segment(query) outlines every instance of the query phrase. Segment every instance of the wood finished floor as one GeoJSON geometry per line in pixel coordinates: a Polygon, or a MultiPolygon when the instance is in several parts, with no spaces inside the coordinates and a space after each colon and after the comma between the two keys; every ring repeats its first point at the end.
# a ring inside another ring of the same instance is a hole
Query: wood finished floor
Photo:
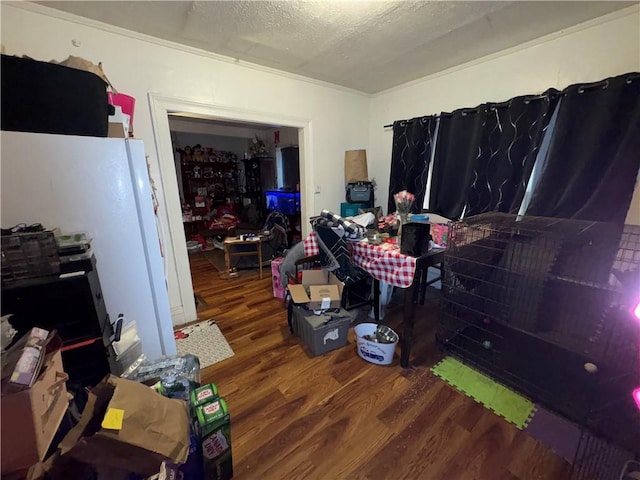
{"type": "MultiPolygon", "coordinates": [[[[400,368],[397,354],[393,366],[383,367],[366,363],[356,355],[352,330],[347,347],[313,359],[306,353],[300,341],[289,334],[282,301],[272,297],[270,274],[260,281],[256,272],[242,271],[239,279],[223,279],[202,254],[194,254],[190,260],[195,293],[203,297],[207,305],[198,309],[199,319],[215,319],[236,355],[202,371],[202,382],[215,382],[229,405],[232,418],[234,471],[236,479],[454,479],[520,480],[531,479],[557,480],[569,478],[569,468],[566,462],[533,439],[432,375],[428,369],[441,357],[432,339],[435,305],[419,307],[411,369],[400,368]]],[[[395,306],[385,319],[392,327],[399,325],[401,310],[395,306]]]]}

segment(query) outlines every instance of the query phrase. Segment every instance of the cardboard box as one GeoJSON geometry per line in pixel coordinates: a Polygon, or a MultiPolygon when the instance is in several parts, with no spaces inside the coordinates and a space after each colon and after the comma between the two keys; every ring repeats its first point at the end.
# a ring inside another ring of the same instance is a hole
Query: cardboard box
{"type": "Polygon", "coordinates": [[[301,338],[313,356],[321,355],[335,349],[343,347],[347,345],[348,331],[350,325],[357,315],[357,310],[347,311],[341,308],[336,312],[327,313],[327,312],[317,315],[302,306],[296,305],[293,308],[293,332],[301,338]]]}
{"type": "Polygon", "coordinates": [[[339,308],[341,305],[341,301],[344,284],[336,277],[332,273],[321,270],[304,270],[302,273],[302,283],[288,286],[293,302],[298,305],[304,305],[311,310],[316,310],[332,308],[339,308]]]}
{"type": "Polygon", "coordinates": [[[69,376],[64,372],[60,350],[61,342],[59,338],[53,340],[50,345],[56,344],[52,351],[46,355],[40,375],[30,389],[2,396],[0,401],[2,418],[1,433],[2,475],[15,471],[28,468],[43,459],[68,408],[69,400],[65,383],[69,376]]]}
{"type": "Polygon", "coordinates": [[[189,419],[186,402],[180,400],[166,398],[143,384],[133,381],[112,376],[108,376],[89,392],[88,400],[80,421],[59,444],[61,454],[98,467],[106,467],[128,471],[148,476],[158,473],[163,461],[167,460],[175,464],[184,463],[187,459],[189,448],[189,419]]]}
{"type": "Polygon", "coordinates": [[[361,149],[359,150],[355,150],[345,151],[345,183],[360,181],[368,181],[368,175],[366,151],[367,150],[361,149]]]}
{"type": "Polygon", "coordinates": [[[115,106],[115,111],[114,115],[109,115],[108,131],[107,136],[113,138],[128,138],[130,129],[130,119],[129,115],[124,114],[120,106],[115,106]]]}
{"type": "Polygon", "coordinates": [[[112,138],[127,138],[127,133],[123,124],[119,123],[114,123],[110,122],[108,125],[108,130],[107,137],[112,138]]]}

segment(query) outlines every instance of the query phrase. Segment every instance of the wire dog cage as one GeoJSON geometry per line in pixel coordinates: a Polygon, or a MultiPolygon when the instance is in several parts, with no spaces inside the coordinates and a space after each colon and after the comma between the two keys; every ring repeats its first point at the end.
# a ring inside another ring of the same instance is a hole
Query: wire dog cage
{"type": "Polygon", "coordinates": [[[583,430],[573,462],[570,480],[635,480],[640,472],[640,463],[633,460],[634,454],[625,449],[599,438],[588,430],[583,430]]]}
{"type": "Polygon", "coordinates": [[[607,223],[489,213],[468,218],[450,225],[448,249],[445,254],[441,310],[436,332],[437,341],[443,349],[529,396],[541,404],[582,425],[600,438],[640,455],[640,412],[630,393],[640,385],[640,320],[634,318],[632,310],[640,298],[640,226],[618,226],[607,223]]]}

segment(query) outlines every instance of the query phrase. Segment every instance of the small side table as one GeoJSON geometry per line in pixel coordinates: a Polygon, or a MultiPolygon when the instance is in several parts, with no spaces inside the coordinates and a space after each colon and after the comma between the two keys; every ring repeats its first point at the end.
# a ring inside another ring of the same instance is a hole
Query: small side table
{"type": "Polygon", "coordinates": [[[255,240],[241,240],[236,237],[234,238],[227,238],[223,242],[225,254],[225,264],[228,276],[230,271],[230,263],[231,257],[252,256],[257,256],[259,265],[259,275],[261,280],[263,277],[262,254],[262,242],[259,238],[255,240]],[[251,245],[256,247],[256,249],[251,251],[233,251],[231,247],[238,246],[244,246],[247,245],[251,245]]]}

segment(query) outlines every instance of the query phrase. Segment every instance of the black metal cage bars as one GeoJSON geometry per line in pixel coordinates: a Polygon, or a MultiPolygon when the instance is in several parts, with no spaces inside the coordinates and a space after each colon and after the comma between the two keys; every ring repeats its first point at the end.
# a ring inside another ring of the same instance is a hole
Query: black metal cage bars
{"type": "Polygon", "coordinates": [[[609,441],[640,453],[640,431],[629,427],[640,424],[640,415],[630,392],[640,385],[639,326],[632,313],[634,302],[640,301],[640,227],[615,225],[607,223],[490,213],[472,217],[450,225],[448,249],[445,254],[441,312],[437,327],[437,340],[446,351],[472,364],[544,405],[583,425],[609,441]]]}

